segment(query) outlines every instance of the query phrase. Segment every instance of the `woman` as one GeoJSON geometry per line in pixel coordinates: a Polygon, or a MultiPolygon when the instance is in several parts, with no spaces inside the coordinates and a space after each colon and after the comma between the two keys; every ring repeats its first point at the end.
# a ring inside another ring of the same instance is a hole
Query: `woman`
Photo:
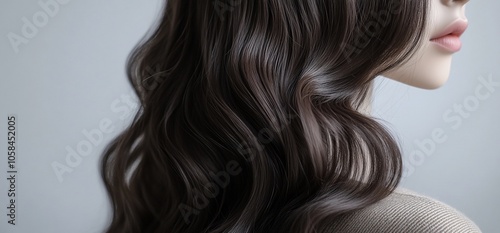
{"type": "Polygon", "coordinates": [[[369,114],[371,88],[374,78],[381,75],[421,88],[435,88],[443,84],[448,77],[451,54],[459,49],[459,36],[467,26],[463,14],[464,1],[440,0],[312,0],[290,1],[266,0],[217,0],[211,1],[167,0],[161,20],[155,31],[135,49],[129,58],[128,69],[129,79],[141,101],[141,107],[132,124],[107,147],[102,158],[102,175],[113,205],[113,218],[107,232],[378,232],[443,232],[460,230],[479,231],[472,222],[453,209],[428,199],[396,190],[402,174],[401,153],[397,143],[386,129],[369,114]],[[403,207],[425,206],[430,211],[444,209],[444,214],[430,218],[416,208],[403,208],[386,201],[392,198],[404,202],[403,207]],[[381,216],[393,207],[397,207],[391,218],[381,216]],[[443,226],[442,220],[453,223],[443,226]],[[408,218],[398,219],[402,214],[408,218]]]}

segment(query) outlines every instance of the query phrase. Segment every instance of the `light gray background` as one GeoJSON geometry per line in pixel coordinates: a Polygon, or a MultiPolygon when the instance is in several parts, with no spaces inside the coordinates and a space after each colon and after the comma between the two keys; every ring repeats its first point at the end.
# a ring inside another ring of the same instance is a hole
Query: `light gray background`
{"type": "MultiPolygon", "coordinates": [[[[0,98],[0,232],[16,233],[25,232],[55,233],[64,232],[84,233],[101,232],[109,217],[109,203],[98,174],[97,164],[104,145],[130,121],[134,108],[134,96],[126,81],[124,69],[126,56],[155,20],[162,4],[161,0],[137,1],[121,1],[71,0],[65,4],[60,0],[59,10],[38,28],[38,32],[16,51],[9,41],[9,32],[21,35],[25,17],[31,22],[44,11],[38,1],[11,1],[1,3],[0,14],[0,98]],[[6,129],[8,113],[17,115],[18,135],[17,141],[16,226],[7,225],[6,129]],[[72,167],[65,161],[69,148],[77,150],[78,146],[91,152],[79,160],[70,161],[72,167]],[[73,170],[58,177],[52,168],[53,163],[64,164],[73,170]],[[102,133],[103,139],[90,145],[85,133],[98,130],[102,133]],[[107,121],[112,127],[108,132],[98,128],[107,121]]],[[[496,86],[489,98],[478,101],[478,106],[470,111],[467,118],[461,116],[461,125],[455,129],[443,116],[456,105],[467,104],[471,107],[476,87],[480,84],[478,77],[491,78],[500,83],[499,45],[500,31],[500,1],[470,1],[466,10],[471,25],[463,37],[464,47],[454,57],[450,79],[445,86],[436,90],[422,90],[378,77],[373,115],[383,119],[399,139],[406,155],[415,154],[420,148],[415,141],[431,139],[432,130],[441,129],[446,135],[445,143],[436,143],[434,151],[424,156],[404,157],[415,169],[410,173],[406,173],[401,185],[444,202],[463,212],[480,226],[484,232],[498,232],[500,228],[500,146],[500,87],[496,86]]]]}

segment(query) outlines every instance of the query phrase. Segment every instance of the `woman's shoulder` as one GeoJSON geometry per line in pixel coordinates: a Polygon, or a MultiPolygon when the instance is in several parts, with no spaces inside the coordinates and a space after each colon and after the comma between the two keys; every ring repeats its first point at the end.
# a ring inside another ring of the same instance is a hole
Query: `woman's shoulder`
{"type": "Polygon", "coordinates": [[[326,230],[321,232],[347,232],[351,233],[380,232],[389,233],[393,232],[418,233],[425,232],[456,233],[460,232],[467,233],[477,233],[481,232],[478,226],[461,212],[450,206],[444,203],[434,199],[417,193],[407,189],[397,188],[391,195],[373,205],[357,211],[344,215],[328,226],[326,230]]]}

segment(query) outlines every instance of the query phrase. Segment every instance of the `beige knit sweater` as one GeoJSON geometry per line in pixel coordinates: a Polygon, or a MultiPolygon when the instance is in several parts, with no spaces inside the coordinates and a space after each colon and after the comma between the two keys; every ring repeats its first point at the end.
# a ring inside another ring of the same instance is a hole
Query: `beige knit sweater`
{"type": "Polygon", "coordinates": [[[379,202],[366,208],[344,216],[330,225],[322,232],[343,233],[412,233],[480,233],[481,231],[478,226],[459,211],[443,203],[433,199],[416,193],[407,189],[397,188],[395,192],[379,202]]]}

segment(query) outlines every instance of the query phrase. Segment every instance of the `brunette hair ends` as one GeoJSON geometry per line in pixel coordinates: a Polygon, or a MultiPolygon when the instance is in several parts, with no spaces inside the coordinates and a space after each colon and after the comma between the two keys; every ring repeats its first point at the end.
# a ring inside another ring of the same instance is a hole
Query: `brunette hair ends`
{"type": "Polygon", "coordinates": [[[322,227],[343,214],[366,207],[388,196],[398,184],[402,174],[401,152],[398,145],[386,128],[375,119],[359,111],[368,99],[372,81],[377,75],[406,61],[420,42],[426,23],[428,2],[420,0],[214,0],[207,1],[167,0],[164,6],[162,17],[152,32],[141,41],[129,56],[127,67],[128,78],[140,100],[140,108],[131,124],[106,147],[101,158],[101,174],[112,204],[112,219],[105,232],[110,233],[164,232],[181,233],[321,232],[322,227]]]}

